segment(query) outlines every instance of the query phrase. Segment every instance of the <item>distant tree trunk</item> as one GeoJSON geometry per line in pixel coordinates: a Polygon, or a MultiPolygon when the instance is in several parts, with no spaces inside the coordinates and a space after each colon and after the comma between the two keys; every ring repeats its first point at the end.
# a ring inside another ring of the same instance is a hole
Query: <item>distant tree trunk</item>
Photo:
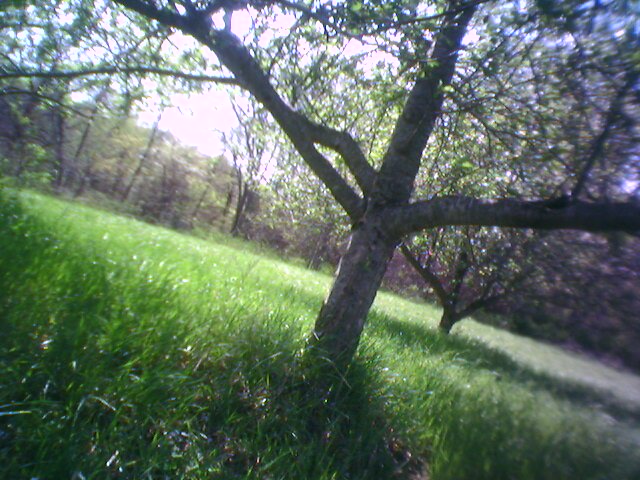
{"type": "Polygon", "coordinates": [[[34,122],[33,118],[36,111],[40,104],[40,99],[37,94],[41,85],[46,85],[48,82],[41,82],[33,88],[32,94],[27,94],[23,108],[18,112],[12,112],[14,132],[11,138],[10,151],[10,157],[15,161],[15,167],[12,173],[17,179],[21,178],[28,166],[29,158],[27,151],[27,145],[29,142],[29,134],[34,122]]]}
{"type": "Polygon", "coordinates": [[[242,171],[238,168],[236,168],[238,194],[234,216],[230,232],[234,236],[238,236],[244,219],[244,215],[249,194],[249,189],[247,185],[243,180],[242,171]]]}
{"type": "Polygon", "coordinates": [[[438,325],[439,330],[445,334],[449,334],[452,328],[458,321],[463,318],[455,312],[455,305],[444,307],[442,315],[438,325]]]}
{"type": "Polygon", "coordinates": [[[56,175],[54,179],[54,187],[58,190],[62,185],[66,175],[67,163],[64,149],[66,140],[65,134],[66,130],[66,124],[64,115],[59,106],[53,110],[54,118],[54,127],[53,136],[56,165],[56,175]]]}
{"type": "MultiPolygon", "coordinates": [[[[89,136],[94,123],[98,115],[100,104],[106,95],[108,90],[109,84],[107,83],[99,93],[95,97],[89,118],[83,129],[80,139],[71,162],[73,167],[77,169],[78,161],[89,139],[89,136]]],[[[81,195],[84,191],[93,166],[91,161],[87,160],[86,164],[83,169],[78,168],[80,175],[79,183],[74,195],[77,196],[81,195]]],[[[64,178],[60,178],[61,182],[65,181],[64,178]]],[[[60,183],[59,186],[64,185],[60,183]]]]}
{"type": "Polygon", "coordinates": [[[318,270],[323,260],[324,254],[326,254],[328,240],[331,229],[331,225],[324,225],[320,234],[313,239],[314,247],[312,252],[308,260],[307,264],[307,268],[314,270],[318,270]]]}
{"type": "Polygon", "coordinates": [[[231,206],[233,199],[234,194],[233,193],[233,187],[230,187],[227,193],[227,197],[225,203],[225,205],[223,209],[222,215],[225,219],[228,216],[231,206]]]}
{"type": "Polygon", "coordinates": [[[246,207],[247,200],[249,191],[245,186],[241,194],[238,195],[237,202],[231,229],[230,233],[234,236],[240,235],[241,231],[241,226],[244,220],[244,214],[246,207]]]}
{"type": "Polygon", "coordinates": [[[118,197],[122,195],[122,186],[124,179],[126,167],[127,153],[126,149],[122,148],[118,156],[118,160],[116,164],[115,172],[112,184],[110,188],[111,194],[114,198],[118,197]]]}
{"type": "Polygon", "coordinates": [[[138,164],[132,175],[131,179],[125,188],[121,196],[121,201],[127,201],[130,195],[134,185],[142,170],[149,156],[154,143],[159,128],[159,124],[162,114],[161,110],[153,126],[144,152],[140,155],[138,164]]]}
{"type": "Polygon", "coordinates": [[[191,217],[192,219],[196,219],[199,214],[201,209],[204,202],[204,200],[211,189],[211,184],[207,183],[204,189],[199,197],[197,202],[192,212],[191,217]]]}

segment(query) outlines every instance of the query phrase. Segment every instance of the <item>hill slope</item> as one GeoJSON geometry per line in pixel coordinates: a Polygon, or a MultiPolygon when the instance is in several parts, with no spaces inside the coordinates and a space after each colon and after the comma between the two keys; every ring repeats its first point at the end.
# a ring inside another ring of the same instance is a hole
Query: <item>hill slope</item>
{"type": "Polygon", "coordinates": [[[299,355],[331,279],[250,250],[249,245],[211,243],[85,207],[26,192],[16,195],[3,191],[0,209],[0,329],[0,471],[5,478],[175,477],[188,478],[396,478],[424,471],[427,460],[432,478],[637,478],[640,474],[639,379],[541,344],[467,321],[449,338],[434,331],[437,310],[384,293],[378,296],[356,363],[346,379],[351,388],[331,394],[329,404],[312,396],[299,355]]]}

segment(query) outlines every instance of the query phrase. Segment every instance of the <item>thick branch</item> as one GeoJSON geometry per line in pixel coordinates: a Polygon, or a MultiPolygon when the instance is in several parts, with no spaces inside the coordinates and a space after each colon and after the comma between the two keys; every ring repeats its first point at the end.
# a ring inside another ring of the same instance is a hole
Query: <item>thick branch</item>
{"type": "Polygon", "coordinates": [[[120,4],[149,18],[151,18],[166,26],[177,28],[181,30],[187,28],[188,24],[187,18],[182,16],[176,12],[163,8],[156,7],[155,2],[146,2],[142,0],[113,0],[117,3],[120,4]]]}
{"type": "Polygon", "coordinates": [[[315,123],[300,115],[302,121],[305,123],[309,133],[315,142],[336,151],[342,157],[350,171],[354,176],[363,194],[367,195],[370,193],[374,183],[376,173],[374,169],[368,162],[362,150],[356,141],[349,133],[340,131],[315,123]]]}
{"type": "Polygon", "coordinates": [[[142,66],[134,67],[101,67],[78,70],[60,70],[38,71],[0,71],[0,79],[25,78],[50,78],[71,79],[85,76],[123,74],[149,74],[174,77],[187,80],[218,83],[232,85],[239,85],[240,83],[236,78],[192,74],[174,70],[142,66]]]}
{"type": "Polygon", "coordinates": [[[439,300],[441,305],[444,306],[449,305],[450,299],[448,294],[437,275],[434,274],[429,268],[422,265],[420,261],[416,258],[407,246],[403,243],[400,248],[402,253],[410,264],[433,290],[439,300]]]}
{"type": "Polygon", "coordinates": [[[402,114],[397,121],[388,150],[384,157],[377,184],[376,201],[382,204],[388,203],[397,204],[407,202],[413,190],[413,183],[419,169],[423,152],[436,121],[440,114],[444,96],[443,87],[451,82],[457,60],[457,54],[468,25],[477,7],[473,5],[459,12],[450,13],[446,16],[441,29],[437,36],[431,57],[424,67],[424,76],[418,79],[409,95],[402,114]]]}
{"type": "Polygon", "coordinates": [[[631,232],[640,230],[640,205],[636,203],[591,203],[580,201],[574,201],[561,208],[548,208],[545,202],[477,199],[462,197],[443,197],[387,209],[388,225],[391,233],[399,237],[421,230],[446,225],[465,225],[547,229],[572,229],[588,231],[624,231],[631,232]]]}
{"type": "Polygon", "coordinates": [[[463,309],[456,314],[457,320],[461,320],[472,315],[477,311],[485,308],[492,305],[506,296],[506,293],[502,293],[494,295],[477,299],[472,302],[463,309]]]}
{"type": "Polygon", "coordinates": [[[175,27],[190,35],[214,52],[222,64],[231,71],[242,87],[249,91],[272,115],[292,142],[303,159],[328,188],[334,197],[352,219],[358,219],[363,213],[363,201],[347,182],[331,164],[315,147],[309,128],[308,121],[301,123],[302,116],[287,105],[275,90],[261,67],[248,50],[235,35],[229,31],[212,29],[209,18],[203,15],[184,17],[156,7],[152,4],[139,0],[114,0],[118,3],[166,25],[175,27]]]}
{"type": "Polygon", "coordinates": [[[221,61],[270,112],[292,142],[304,160],[329,189],[334,197],[354,220],[362,215],[362,203],[360,198],[326,158],[315,148],[308,121],[284,102],[275,90],[264,73],[248,51],[241,43],[237,37],[229,32],[216,31],[212,41],[206,38],[197,38],[207,45],[218,57],[221,61]]]}

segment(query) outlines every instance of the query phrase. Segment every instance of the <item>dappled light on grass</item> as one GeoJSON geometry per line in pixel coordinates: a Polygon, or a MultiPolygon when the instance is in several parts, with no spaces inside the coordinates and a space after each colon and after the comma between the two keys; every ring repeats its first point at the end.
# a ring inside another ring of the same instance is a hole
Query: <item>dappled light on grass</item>
{"type": "Polygon", "coordinates": [[[318,390],[313,368],[301,365],[301,353],[330,278],[255,253],[176,234],[162,229],[29,193],[15,195],[5,192],[0,209],[0,304],[3,336],[0,340],[0,470],[6,478],[120,477],[125,478],[403,478],[424,473],[429,463],[431,478],[635,478],[640,468],[637,414],[607,400],[586,381],[577,386],[472,338],[459,335],[443,336],[432,328],[438,311],[382,293],[372,314],[360,352],[340,390],[318,390]]]}

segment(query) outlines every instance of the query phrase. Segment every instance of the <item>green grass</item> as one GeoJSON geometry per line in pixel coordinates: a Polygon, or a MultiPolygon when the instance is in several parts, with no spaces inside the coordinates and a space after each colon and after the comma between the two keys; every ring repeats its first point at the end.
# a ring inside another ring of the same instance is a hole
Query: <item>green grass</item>
{"type": "Polygon", "coordinates": [[[321,396],[306,379],[311,372],[301,365],[301,350],[330,281],[328,277],[258,253],[245,244],[224,245],[182,235],[111,214],[27,192],[18,195],[4,191],[0,211],[0,478],[183,478],[356,479],[401,478],[427,464],[433,479],[640,479],[639,379],[556,349],[471,322],[462,323],[449,338],[434,330],[437,309],[383,293],[378,297],[357,358],[341,390],[321,396]]]}

